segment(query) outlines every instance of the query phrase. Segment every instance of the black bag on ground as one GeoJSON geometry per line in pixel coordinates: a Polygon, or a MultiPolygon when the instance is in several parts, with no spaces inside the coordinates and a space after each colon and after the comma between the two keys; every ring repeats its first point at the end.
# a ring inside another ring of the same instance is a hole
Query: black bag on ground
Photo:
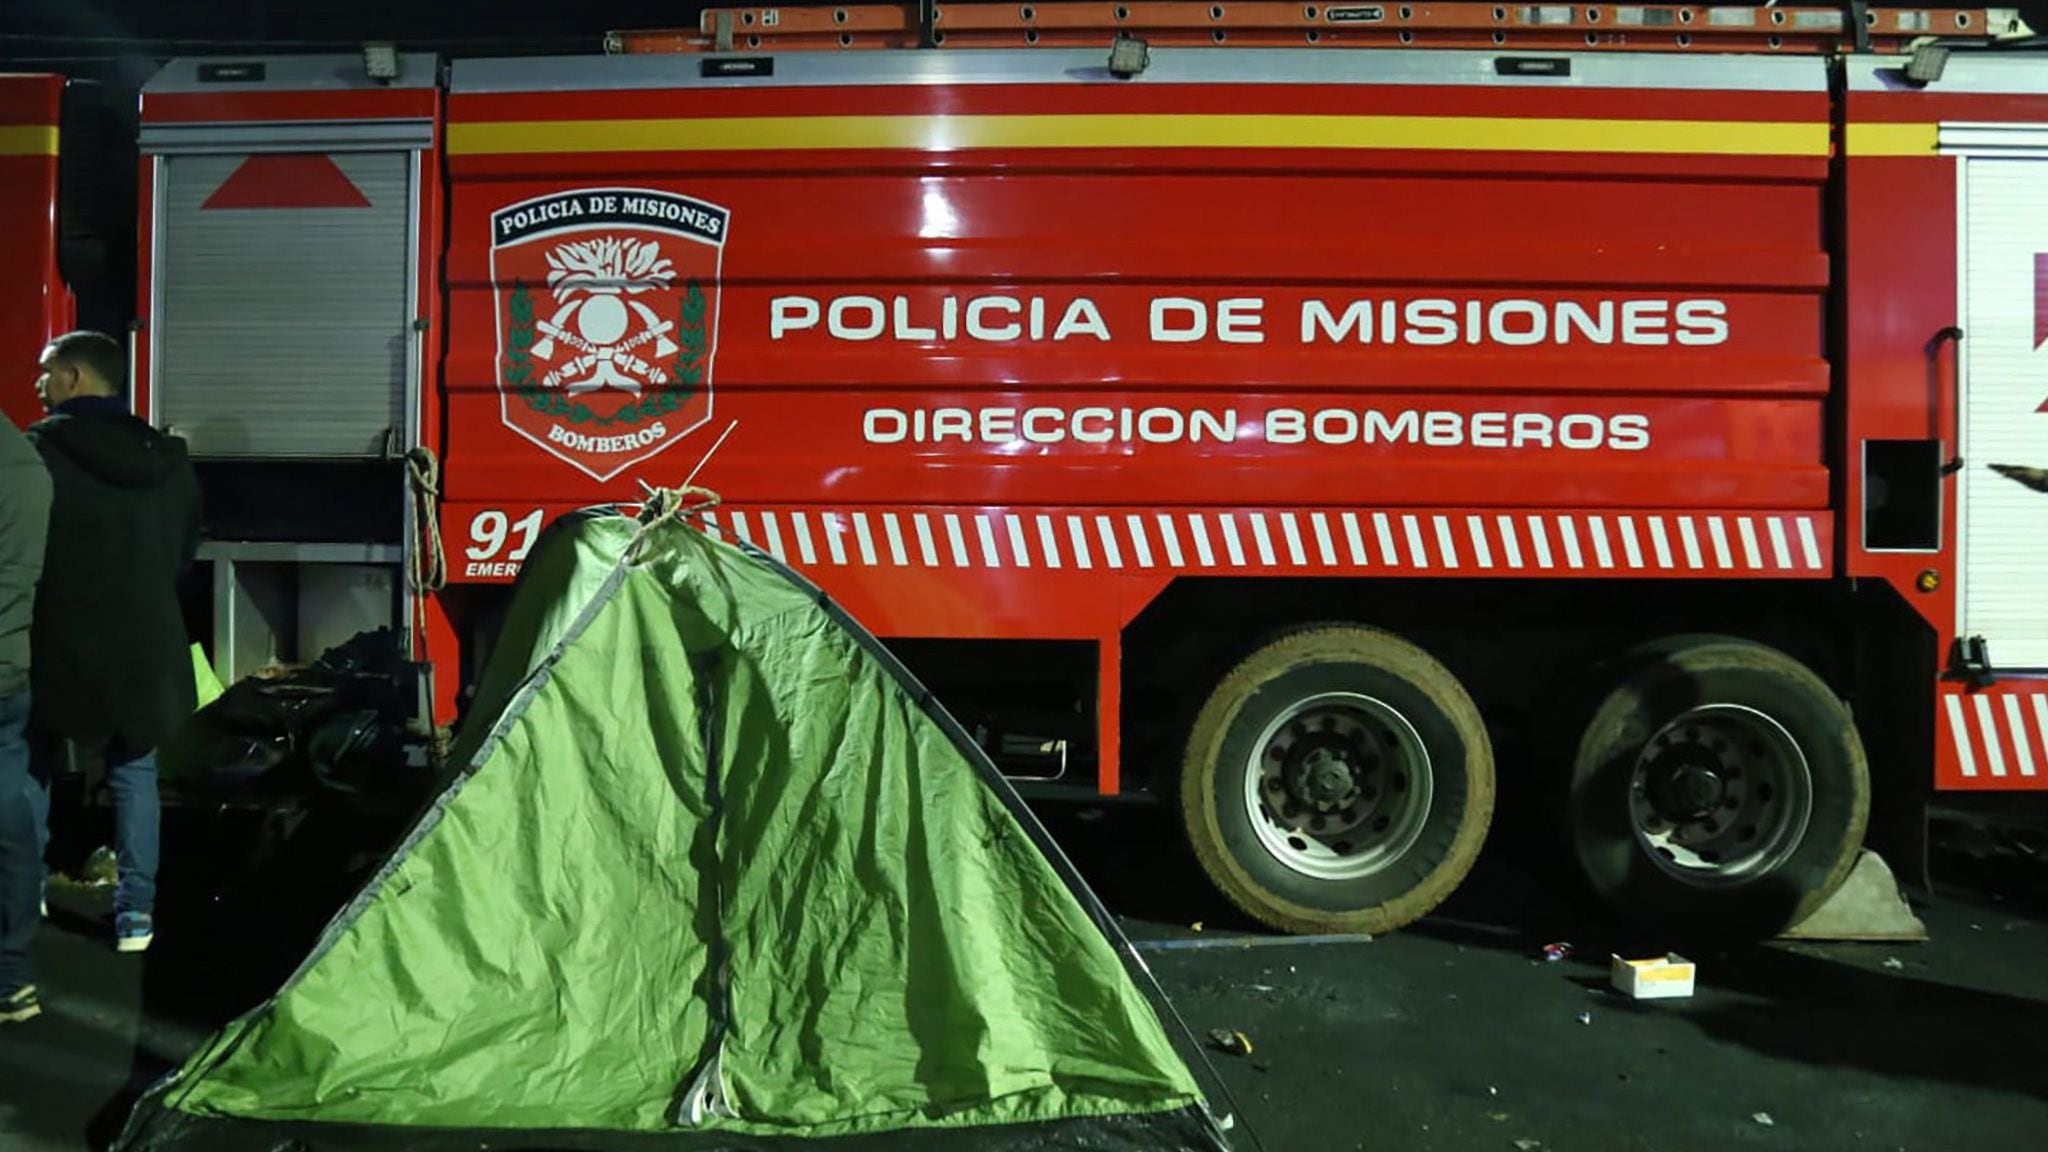
{"type": "Polygon", "coordinates": [[[219,698],[197,713],[165,756],[165,777],[182,789],[200,793],[302,793],[324,791],[355,795],[378,792],[395,783],[402,768],[401,739],[406,721],[403,686],[407,668],[394,631],[381,629],[358,634],[308,665],[275,677],[247,677],[227,687],[219,698]]]}

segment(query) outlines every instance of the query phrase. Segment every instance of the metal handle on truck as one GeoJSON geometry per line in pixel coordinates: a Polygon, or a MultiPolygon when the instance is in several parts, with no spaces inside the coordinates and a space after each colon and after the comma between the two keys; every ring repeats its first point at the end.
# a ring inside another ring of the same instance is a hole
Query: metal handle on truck
{"type": "Polygon", "coordinates": [[[1955,456],[1942,467],[1942,476],[1954,475],[1965,466],[1960,454],[1960,438],[1963,416],[1961,380],[1961,343],[1965,333],[1960,326],[1950,325],[1937,332],[1930,346],[1930,355],[1938,355],[1942,343],[1953,341],[1956,348],[1954,367],[1950,380],[1951,420],[1947,430],[1950,434],[1945,440],[1954,447],[1955,456]]]}

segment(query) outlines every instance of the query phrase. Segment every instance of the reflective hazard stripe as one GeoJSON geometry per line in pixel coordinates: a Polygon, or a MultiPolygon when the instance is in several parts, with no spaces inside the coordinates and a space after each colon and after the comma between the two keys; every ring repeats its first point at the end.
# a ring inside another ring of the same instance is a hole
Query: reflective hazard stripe
{"type": "Polygon", "coordinates": [[[2003,677],[1993,689],[1972,692],[1959,685],[1942,693],[1938,715],[1947,734],[1952,761],[1943,763],[1942,775],[1949,783],[1972,782],[2010,787],[2048,787],[2043,771],[2048,765],[2048,680],[2003,677]]]}
{"type": "Polygon", "coordinates": [[[974,509],[946,508],[857,509],[726,507],[698,517],[705,531],[717,539],[748,543],[794,564],[917,569],[1041,569],[1088,573],[1141,570],[1277,573],[1505,573],[1621,577],[1718,573],[1812,578],[1829,574],[1821,536],[1832,529],[1827,512],[1714,513],[1469,511],[1283,510],[974,509]]]}

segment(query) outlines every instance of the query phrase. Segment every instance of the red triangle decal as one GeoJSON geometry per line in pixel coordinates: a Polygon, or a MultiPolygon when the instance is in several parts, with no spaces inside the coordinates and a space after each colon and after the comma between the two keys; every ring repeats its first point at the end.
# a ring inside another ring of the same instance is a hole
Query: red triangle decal
{"type": "MultiPolygon", "coordinates": [[[[2035,346],[2037,350],[2048,341],[2048,252],[2035,255],[2034,287],[2035,291],[2035,346]]],[[[2048,413],[2048,400],[2044,400],[2036,412],[2048,413]]]]}
{"type": "Polygon", "coordinates": [[[2044,343],[2048,343],[2048,252],[2035,255],[2035,273],[2034,278],[2036,323],[2035,336],[2035,346],[2037,350],[2044,343]]]}
{"type": "Polygon", "coordinates": [[[202,205],[203,210],[237,209],[370,208],[370,201],[329,156],[322,154],[262,154],[248,157],[202,205]]]}

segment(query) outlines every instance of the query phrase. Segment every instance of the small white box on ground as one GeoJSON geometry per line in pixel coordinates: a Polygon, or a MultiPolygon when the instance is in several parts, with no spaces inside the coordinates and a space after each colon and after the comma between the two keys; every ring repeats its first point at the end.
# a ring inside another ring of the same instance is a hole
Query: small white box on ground
{"type": "Polygon", "coordinates": [[[1695,964],[1674,952],[1661,957],[1629,961],[1618,955],[1612,955],[1611,982],[1614,987],[1634,999],[1686,998],[1693,995],[1695,987],[1695,964]]]}

